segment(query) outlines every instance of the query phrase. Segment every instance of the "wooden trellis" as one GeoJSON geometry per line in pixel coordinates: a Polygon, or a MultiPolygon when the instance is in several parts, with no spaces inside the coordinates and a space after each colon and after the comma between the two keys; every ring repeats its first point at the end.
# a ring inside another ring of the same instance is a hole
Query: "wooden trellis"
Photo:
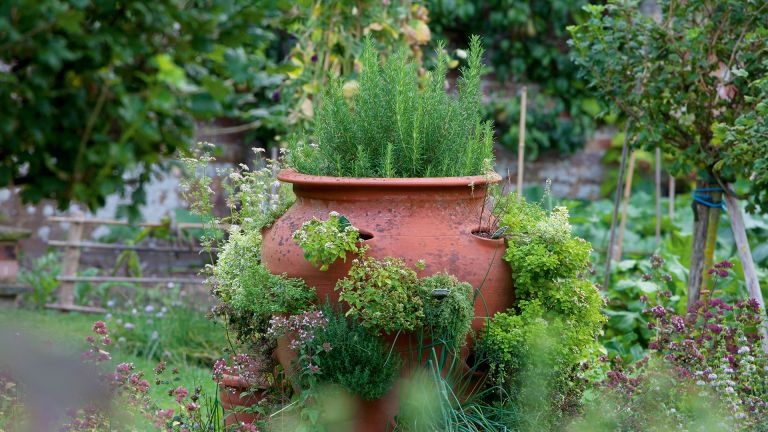
{"type": "MultiPolygon", "coordinates": [[[[75,284],[79,282],[110,283],[127,283],[147,285],[166,284],[194,284],[199,285],[204,283],[204,279],[198,278],[163,277],[96,276],[78,276],[81,250],[89,249],[148,251],[173,253],[186,252],[200,252],[200,249],[191,247],[132,245],[83,241],[83,233],[85,225],[130,225],[128,221],[98,218],[86,219],[83,214],[74,216],[54,216],[47,219],[48,223],[66,223],[70,224],[66,240],[48,240],[48,245],[63,249],[64,253],[62,271],[58,278],[60,282],[58,302],[46,305],[47,308],[68,311],[99,313],[105,313],[103,308],[75,305],[75,284]]],[[[178,223],[172,227],[178,232],[189,229],[201,229],[209,226],[199,223],[178,223]]],[[[160,223],[139,223],[139,227],[162,227],[167,225],[160,223]]],[[[225,224],[218,227],[224,228],[225,224]]]]}

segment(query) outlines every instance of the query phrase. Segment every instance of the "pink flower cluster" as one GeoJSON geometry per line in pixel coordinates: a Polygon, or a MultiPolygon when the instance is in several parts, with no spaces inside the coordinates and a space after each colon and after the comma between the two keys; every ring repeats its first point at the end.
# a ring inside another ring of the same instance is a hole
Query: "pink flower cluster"
{"type": "Polygon", "coordinates": [[[267,334],[275,338],[285,335],[287,335],[291,338],[290,347],[292,350],[297,351],[311,342],[314,338],[314,333],[316,329],[325,327],[329,320],[323,315],[322,311],[309,311],[296,315],[292,315],[286,318],[279,316],[273,317],[270,321],[270,327],[267,334]]]}

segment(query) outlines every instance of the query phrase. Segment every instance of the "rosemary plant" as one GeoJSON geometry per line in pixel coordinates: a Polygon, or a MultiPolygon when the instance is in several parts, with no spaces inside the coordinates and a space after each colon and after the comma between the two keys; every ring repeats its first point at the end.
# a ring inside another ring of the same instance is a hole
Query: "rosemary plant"
{"type": "Polygon", "coordinates": [[[366,40],[361,58],[362,68],[358,86],[346,84],[347,98],[343,80],[334,80],[324,91],[314,123],[314,136],[297,136],[289,144],[288,164],[301,173],[347,177],[442,177],[480,175],[492,170],[493,124],[482,120],[480,88],[483,50],[478,37],[472,37],[466,67],[462,68],[455,96],[446,92],[446,74],[449,58],[440,45],[436,68],[428,73],[424,81],[420,80],[416,64],[408,61],[407,52],[403,50],[382,63],[371,39],[366,40]]]}

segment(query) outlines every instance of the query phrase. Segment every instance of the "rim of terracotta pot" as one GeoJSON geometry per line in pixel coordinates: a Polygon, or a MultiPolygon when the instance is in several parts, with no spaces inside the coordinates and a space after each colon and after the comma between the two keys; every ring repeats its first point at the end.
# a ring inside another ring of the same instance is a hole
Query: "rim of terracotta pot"
{"type": "Polygon", "coordinates": [[[454,177],[399,178],[340,177],[311,175],[300,173],[292,169],[288,168],[280,171],[277,176],[278,180],[296,185],[307,186],[335,186],[400,187],[411,187],[415,188],[426,187],[462,187],[481,186],[498,183],[503,179],[496,171],[485,175],[454,177]]]}

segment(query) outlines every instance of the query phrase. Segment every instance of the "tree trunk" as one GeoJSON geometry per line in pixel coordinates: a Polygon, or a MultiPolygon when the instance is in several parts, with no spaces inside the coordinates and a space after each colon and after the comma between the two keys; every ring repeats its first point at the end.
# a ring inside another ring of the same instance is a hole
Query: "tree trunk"
{"type": "Polygon", "coordinates": [[[741,207],[739,206],[736,198],[726,194],[725,200],[738,253],[742,266],[747,290],[750,298],[757,300],[760,307],[760,315],[764,319],[761,327],[762,344],[763,352],[768,353],[768,332],[767,328],[768,324],[765,319],[765,305],[750,248],[746,234],[741,207]]]}
{"type": "Polygon", "coordinates": [[[655,208],[656,212],[655,231],[655,248],[658,250],[661,244],[661,225],[662,221],[661,212],[661,152],[660,147],[657,146],[655,150],[655,175],[654,179],[655,183],[655,208]]]}
{"type": "MultiPolygon", "coordinates": [[[[721,211],[720,207],[710,207],[709,212],[704,261],[702,272],[702,288],[700,292],[707,290],[706,298],[711,300],[713,293],[711,292],[712,278],[708,271],[713,268],[714,262],[714,253],[716,246],[717,235],[720,216],[721,211]]],[[[715,203],[721,202],[721,192],[710,192],[710,202],[715,203]]]]}
{"type": "Polygon", "coordinates": [[[695,202],[693,203],[695,215],[694,223],[691,262],[689,268],[688,289],[688,308],[691,308],[695,302],[699,299],[700,292],[703,279],[705,252],[709,219],[709,207],[695,202]]]}

